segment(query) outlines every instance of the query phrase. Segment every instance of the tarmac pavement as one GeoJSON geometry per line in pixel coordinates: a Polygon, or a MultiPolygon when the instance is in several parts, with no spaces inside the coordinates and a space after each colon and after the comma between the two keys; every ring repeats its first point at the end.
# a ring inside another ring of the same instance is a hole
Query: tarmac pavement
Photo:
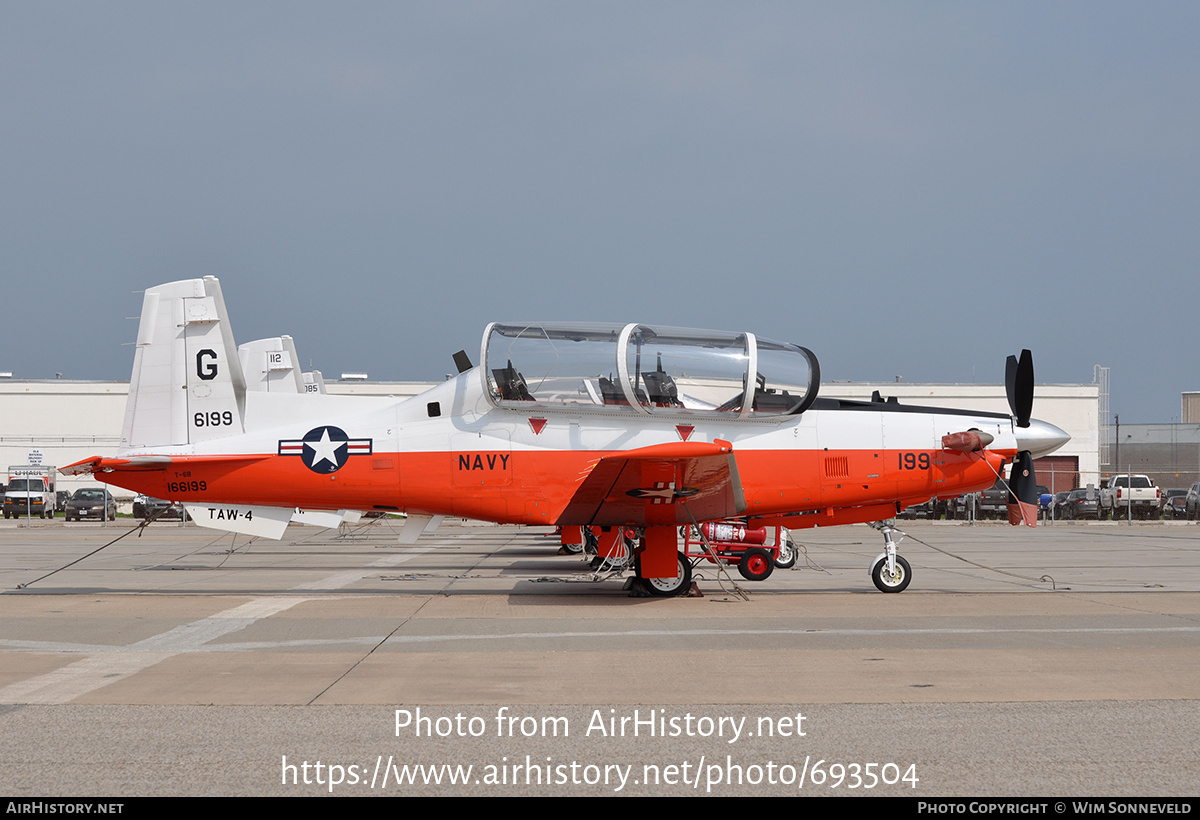
{"type": "Polygon", "coordinates": [[[0,791],[10,796],[304,794],[883,794],[909,796],[1196,795],[1200,787],[1200,527],[1189,523],[1061,524],[1034,529],[901,522],[911,537],[899,546],[914,568],[912,586],[898,596],[876,592],[866,571],[884,541],[865,525],[795,532],[805,551],[796,567],[756,584],[731,576],[751,599],[731,595],[710,563],[696,568],[701,598],[630,598],[620,578],[596,582],[580,558],[559,555],[549,531],[451,522],[414,545],[400,545],[388,521],[339,533],[292,526],[282,541],[249,541],[171,522],[130,535],[61,570],[126,531],[127,520],[106,526],[39,521],[0,526],[0,791]]]}

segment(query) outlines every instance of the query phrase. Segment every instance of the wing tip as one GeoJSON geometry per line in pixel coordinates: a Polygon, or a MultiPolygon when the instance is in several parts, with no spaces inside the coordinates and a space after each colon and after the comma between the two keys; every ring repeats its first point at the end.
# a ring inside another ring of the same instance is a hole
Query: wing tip
{"type": "Polygon", "coordinates": [[[71,476],[93,474],[103,458],[98,456],[93,456],[71,464],[58,469],[59,474],[71,476]]]}

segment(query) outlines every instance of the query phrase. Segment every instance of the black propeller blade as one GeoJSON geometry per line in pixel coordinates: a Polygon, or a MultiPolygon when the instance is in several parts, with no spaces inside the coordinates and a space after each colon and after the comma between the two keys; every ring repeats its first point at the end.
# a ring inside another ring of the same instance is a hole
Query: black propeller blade
{"type": "Polygon", "coordinates": [[[1025,450],[1018,453],[1013,463],[1008,484],[1008,511],[1010,523],[1015,526],[1024,523],[1030,526],[1036,526],[1039,496],[1031,451],[1025,450]]]}
{"type": "Polygon", "coordinates": [[[1011,413],[1016,419],[1017,426],[1024,428],[1029,426],[1032,409],[1034,386],[1034,375],[1031,350],[1023,349],[1019,360],[1014,356],[1009,356],[1006,363],[1006,391],[1011,413]]]}

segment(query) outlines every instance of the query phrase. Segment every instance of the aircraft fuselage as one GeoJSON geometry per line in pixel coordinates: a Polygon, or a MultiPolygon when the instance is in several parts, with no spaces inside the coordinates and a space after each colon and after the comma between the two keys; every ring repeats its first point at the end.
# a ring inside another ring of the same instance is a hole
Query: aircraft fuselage
{"type": "MultiPolygon", "coordinates": [[[[634,449],[674,442],[730,442],[745,498],[745,515],[757,518],[792,516],[789,527],[844,523],[847,508],[867,508],[868,521],[933,497],[951,497],[992,486],[1005,458],[1018,451],[1010,418],[994,414],[936,410],[823,400],[800,416],[726,420],[661,414],[652,419],[622,418],[530,406],[529,412],[489,406],[475,387],[476,373],[471,371],[420,395],[399,402],[369,398],[306,396],[303,418],[283,427],[183,446],[124,451],[123,456],[158,454],[173,457],[167,470],[100,473],[97,478],[152,496],[187,502],[296,506],[308,509],[374,509],[458,516],[515,524],[588,524],[563,518],[576,488],[600,459],[634,449]],[[990,433],[996,441],[984,451],[968,453],[942,449],[941,436],[973,428],[990,433]],[[346,414],[356,403],[375,405],[370,412],[346,414]]],[[[247,418],[274,413],[280,397],[251,393],[247,398],[247,418]]],[[[605,519],[604,524],[639,523],[605,519]]]]}

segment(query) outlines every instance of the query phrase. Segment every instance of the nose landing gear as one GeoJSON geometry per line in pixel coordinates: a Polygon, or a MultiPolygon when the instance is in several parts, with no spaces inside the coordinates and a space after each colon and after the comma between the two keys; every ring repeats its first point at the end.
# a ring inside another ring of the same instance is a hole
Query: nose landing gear
{"type": "Polygon", "coordinates": [[[880,531],[885,538],[885,550],[872,563],[870,573],[873,583],[881,592],[890,593],[901,592],[908,587],[912,576],[912,570],[907,560],[897,554],[896,549],[898,545],[907,535],[888,522],[873,522],[869,525],[880,531]],[[894,538],[895,533],[899,535],[898,539],[894,538]]]}

